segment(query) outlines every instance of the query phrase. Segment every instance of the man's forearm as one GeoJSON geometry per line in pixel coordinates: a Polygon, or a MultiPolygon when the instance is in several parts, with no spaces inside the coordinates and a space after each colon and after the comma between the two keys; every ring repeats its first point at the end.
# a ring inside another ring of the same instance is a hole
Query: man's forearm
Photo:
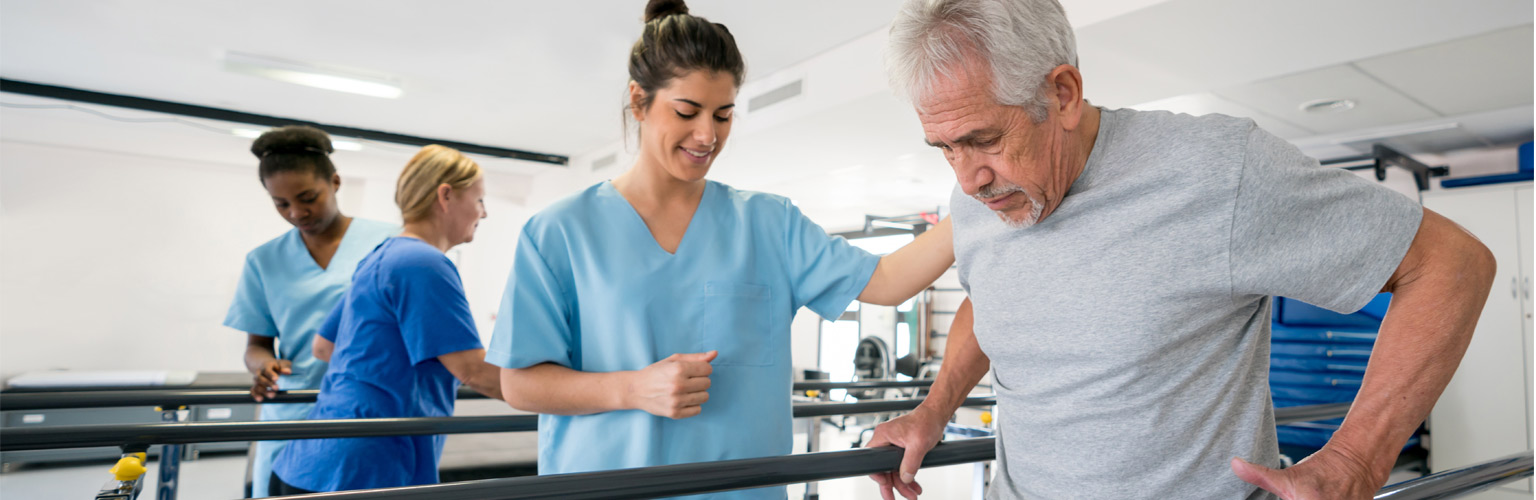
{"type": "Polygon", "coordinates": [[[973,312],[970,300],[966,299],[957,310],[946,340],[944,363],[926,399],[922,404],[944,415],[951,415],[961,406],[970,392],[986,374],[990,367],[989,359],[981,350],[974,334],[973,312]]]}
{"type": "Polygon", "coordinates": [[[1495,271],[1492,257],[1482,245],[1468,235],[1446,230],[1445,225],[1461,229],[1426,209],[1424,227],[1414,244],[1425,238],[1427,247],[1405,258],[1404,266],[1411,266],[1390,282],[1386,290],[1394,294],[1388,313],[1381,326],[1361,389],[1346,419],[1329,445],[1361,461],[1384,481],[1407,438],[1428,415],[1458,367],[1483,309],[1495,271]]]}

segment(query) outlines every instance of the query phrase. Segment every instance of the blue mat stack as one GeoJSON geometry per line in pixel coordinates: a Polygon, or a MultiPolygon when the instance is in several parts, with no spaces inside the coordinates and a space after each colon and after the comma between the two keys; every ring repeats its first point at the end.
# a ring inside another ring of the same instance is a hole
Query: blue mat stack
{"type": "MultiPolygon", "coordinates": [[[[1364,308],[1354,314],[1342,315],[1295,300],[1278,297],[1274,298],[1270,382],[1272,395],[1276,408],[1353,401],[1360,387],[1367,363],[1391,295],[1381,294],[1364,308]]],[[[1343,420],[1342,419],[1284,425],[1277,428],[1280,445],[1298,460],[1326,444],[1343,420]]],[[[1420,438],[1416,435],[1407,443],[1410,447],[1418,444],[1420,438]]]]}

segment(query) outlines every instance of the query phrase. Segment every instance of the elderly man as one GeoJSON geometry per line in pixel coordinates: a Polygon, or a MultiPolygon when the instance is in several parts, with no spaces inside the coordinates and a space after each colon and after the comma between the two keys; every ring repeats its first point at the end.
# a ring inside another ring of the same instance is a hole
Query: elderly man
{"type": "Polygon", "coordinates": [[[1385,483],[1400,448],[1430,410],[1459,363],[1491,285],[1495,261],[1484,245],[1455,224],[1403,196],[1341,170],[1327,168],[1245,119],[1096,108],[1085,101],[1072,30],[1056,0],[908,0],[891,29],[889,64],[893,85],[914,103],[928,143],[943,150],[959,181],[951,203],[959,275],[969,294],[949,335],[943,368],[923,406],[877,428],[871,446],[894,445],[907,449],[899,470],[874,476],[887,500],[893,488],[910,499],[922,491],[912,477],[966,393],[993,367],[999,408],[996,473],[988,498],[1318,499],[1368,498],[1385,483]],[[1395,293],[1357,400],[1332,442],[1303,462],[1281,471],[1268,379],[1270,296],[1284,295],[1343,312],[1359,309],[1379,291],[1395,293]]]}

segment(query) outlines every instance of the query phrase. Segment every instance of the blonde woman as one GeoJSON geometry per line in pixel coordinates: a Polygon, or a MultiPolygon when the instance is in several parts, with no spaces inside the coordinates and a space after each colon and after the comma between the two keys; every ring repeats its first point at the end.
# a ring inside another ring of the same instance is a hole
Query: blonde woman
{"type": "MultiPolygon", "coordinates": [[[[405,168],[397,184],[396,200],[405,222],[402,235],[385,240],[359,263],[352,285],[315,338],[315,357],[331,362],[310,419],[433,417],[452,416],[457,388],[461,382],[490,397],[500,399],[499,368],[486,362],[456,267],[444,254],[452,247],[472,240],[479,220],[487,216],[483,204],[484,186],[480,166],[454,149],[433,145],[424,147],[405,168]]],[[[443,436],[388,437],[304,440],[291,442],[275,462],[269,490],[281,495],[436,483],[443,436]]]]}

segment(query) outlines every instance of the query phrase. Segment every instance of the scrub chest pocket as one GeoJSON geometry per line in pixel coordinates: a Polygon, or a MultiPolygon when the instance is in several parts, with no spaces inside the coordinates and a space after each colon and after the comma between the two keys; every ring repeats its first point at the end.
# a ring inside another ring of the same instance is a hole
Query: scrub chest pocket
{"type": "Polygon", "coordinates": [[[780,350],[774,348],[770,324],[771,289],[767,286],[742,282],[710,281],[705,286],[703,330],[699,352],[717,350],[719,354],[713,365],[767,366],[774,362],[774,354],[780,350]]]}

